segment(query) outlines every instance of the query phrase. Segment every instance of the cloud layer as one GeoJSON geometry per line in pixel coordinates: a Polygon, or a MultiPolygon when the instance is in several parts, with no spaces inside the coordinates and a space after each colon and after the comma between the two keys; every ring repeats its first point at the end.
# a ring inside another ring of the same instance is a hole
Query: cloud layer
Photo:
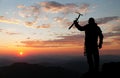
{"type": "Polygon", "coordinates": [[[67,13],[80,12],[82,12],[83,13],[88,11],[88,9],[90,5],[86,3],[85,4],[77,5],[73,3],[63,4],[53,1],[48,1],[50,2],[41,2],[39,3],[42,8],[43,11],[54,13],[60,13],[58,12],[67,13]]]}
{"type": "Polygon", "coordinates": [[[0,16],[0,22],[13,24],[20,24],[21,21],[17,19],[13,18],[7,18],[4,16],[0,16]]]}
{"type": "Polygon", "coordinates": [[[4,29],[0,29],[0,33],[4,33],[8,35],[16,35],[20,34],[20,33],[9,31],[4,29]]]}
{"type": "Polygon", "coordinates": [[[120,17],[118,16],[113,16],[109,17],[105,17],[96,19],[96,22],[99,24],[103,24],[116,20],[120,19],[120,17]]]}
{"type": "Polygon", "coordinates": [[[77,46],[82,47],[83,47],[84,42],[83,41],[83,36],[81,35],[82,36],[78,35],[75,35],[71,36],[62,36],[61,35],[62,39],[48,40],[47,41],[33,40],[28,40],[22,41],[20,42],[24,45],[21,46],[28,47],[35,47],[33,48],[37,47],[35,48],[48,47],[79,47],[77,46]]]}

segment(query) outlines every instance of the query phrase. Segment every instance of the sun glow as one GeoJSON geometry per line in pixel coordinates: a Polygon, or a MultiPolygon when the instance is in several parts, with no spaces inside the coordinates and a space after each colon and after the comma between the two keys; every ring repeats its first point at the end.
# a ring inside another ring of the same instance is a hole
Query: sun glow
{"type": "Polygon", "coordinates": [[[23,54],[22,50],[20,53],[19,51],[19,55],[22,56],[23,54]]]}

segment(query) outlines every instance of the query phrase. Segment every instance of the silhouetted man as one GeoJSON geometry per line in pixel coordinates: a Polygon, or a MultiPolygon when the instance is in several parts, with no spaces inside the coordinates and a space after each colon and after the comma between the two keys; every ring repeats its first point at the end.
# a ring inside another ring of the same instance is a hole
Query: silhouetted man
{"type": "Polygon", "coordinates": [[[89,23],[84,26],[79,25],[77,21],[74,21],[75,26],[78,30],[83,31],[85,31],[85,51],[87,58],[87,59],[89,66],[89,70],[90,72],[95,71],[99,71],[99,49],[102,48],[103,39],[103,35],[101,30],[100,27],[99,28],[95,22],[94,18],[89,18],[88,22],[89,23]]]}

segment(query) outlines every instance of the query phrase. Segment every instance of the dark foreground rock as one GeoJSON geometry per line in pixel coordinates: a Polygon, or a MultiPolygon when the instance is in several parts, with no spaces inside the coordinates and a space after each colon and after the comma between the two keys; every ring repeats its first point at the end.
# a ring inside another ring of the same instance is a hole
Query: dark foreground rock
{"type": "Polygon", "coordinates": [[[120,78],[120,62],[109,62],[111,63],[107,63],[103,64],[102,69],[102,71],[98,72],[88,72],[82,75],[81,78],[120,78]]]}
{"type": "Polygon", "coordinates": [[[59,67],[49,67],[41,66],[37,64],[33,64],[21,63],[15,63],[9,66],[1,67],[0,70],[0,78],[80,78],[79,73],[77,72],[66,69],[59,67]]]}
{"type": "Polygon", "coordinates": [[[19,63],[15,63],[9,66],[0,67],[0,78],[120,78],[120,62],[110,62],[112,63],[107,63],[103,64],[102,69],[102,71],[98,72],[88,72],[81,75],[80,74],[79,72],[74,71],[67,69],[59,67],[46,66],[42,66],[37,64],[19,63]]]}

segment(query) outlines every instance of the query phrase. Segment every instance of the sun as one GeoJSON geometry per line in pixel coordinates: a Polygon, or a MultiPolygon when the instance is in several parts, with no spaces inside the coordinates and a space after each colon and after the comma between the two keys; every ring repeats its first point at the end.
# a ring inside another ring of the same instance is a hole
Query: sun
{"type": "Polygon", "coordinates": [[[22,56],[23,54],[22,50],[21,52],[20,50],[19,55],[22,56]]]}

